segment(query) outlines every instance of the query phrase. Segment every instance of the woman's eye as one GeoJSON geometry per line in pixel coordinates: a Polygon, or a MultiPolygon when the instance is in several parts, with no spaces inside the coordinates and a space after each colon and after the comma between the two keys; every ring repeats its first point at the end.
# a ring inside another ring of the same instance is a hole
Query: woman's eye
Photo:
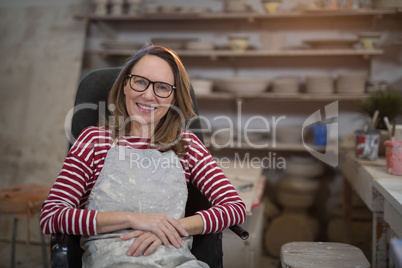
{"type": "Polygon", "coordinates": [[[145,85],[146,83],[147,82],[143,79],[136,79],[135,82],[136,84],[141,85],[145,85]]]}
{"type": "Polygon", "coordinates": [[[162,84],[158,84],[158,90],[167,92],[168,90],[169,92],[169,86],[167,85],[162,84]]]}

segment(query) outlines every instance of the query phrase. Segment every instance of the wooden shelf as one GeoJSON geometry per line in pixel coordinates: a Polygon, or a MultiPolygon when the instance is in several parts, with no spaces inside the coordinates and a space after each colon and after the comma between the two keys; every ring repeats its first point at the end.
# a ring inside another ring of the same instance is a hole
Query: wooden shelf
{"type": "Polygon", "coordinates": [[[97,15],[93,14],[87,15],[76,15],[75,18],[93,21],[158,21],[162,20],[166,21],[189,20],[231,20],[235,19],[246,20],[253,23],[256,20],[282,18],[300,18],[323,17],[356,16],[377,16],[397,14],[401,12],[396,9],[391,9],[377,10],[371,9],[349,10],[344,10],[317,10],[286,12],[280,12],[273,14],[255,12],[233,13],[216,12],[204,13],[157,13],[133,15],[97,15]]]}
{"type": "MultiPolygon", "coordinates": [[[[284,57],[313,56],[361,56],[365,57],[381,55],[385,52],[380,49],[369,50],[359,49],[308,49],[288,50],[283,50],[278,51],[256,50],[252,50],[241,52],[226,50],[195,51],[183,50],[176,50],[176,53],[181,57],[208,57],[212,59],[215,59],[219,57],[284,57]]],[[[134,54],[136,50],[126,49],[94,49],[87,52],[103,55],[103,57],[122,56],[130,56],[134,54]]]]}
{"type": "Polygon", "coordinates": [[[355,101],[364,99],[368,97],[368,94],[310,94],[306,93],[292,94],[284,94],[269,92],[260,93],[256,94],[246,94],[248,93],[240,94],[235,94],[227,92],[214,92],[210,94],[206,95],[201,95],[196,93],[198,101],[207,100],[224,100],[247,99],[260,99],[269,100],[271,99],[277,101],[282,99],[287,101],[291,100],[300,101],[333,101],[337,100],[344,101],[355,101]]]}
{"type": "MultiPolygon", "coordinates": [[[[257,150],[280,151],[293,151],[298,152],[307,151],[307,150],[302,143],[283,143],[277,142],[274,147],[270,139],[267,140],[268,146],[262,146],[264,142],[252,142],[255,146],[246,143],[246,142],[242,141],[241,146],[237,146],[237,141],[234,142],[234,146],[227,146],[224,148],[214,147],[216,146],[212,145],[209,139],[206,139],[205,142],[207,148],[213,150],[225,150],[229,149],[234,150],[257,150]]],[[[325,146],[315,146],[311,144],[307,144],[307,146],[315,150],[320,152],[325,151],[325,146]]]]}

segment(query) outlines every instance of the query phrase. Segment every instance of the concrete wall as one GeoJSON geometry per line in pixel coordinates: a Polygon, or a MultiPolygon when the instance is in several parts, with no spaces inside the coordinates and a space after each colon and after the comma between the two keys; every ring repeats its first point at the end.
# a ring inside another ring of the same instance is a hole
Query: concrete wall
{"type": "MultiPolygon", "coordinates": [[[[0,188],[25,183],[38,183],[51,185],[58,174],[67,151],[67,140],[64,128],[68,111],[72,108],[76,89],[80,76],[82,55],[85,42],[85,22],[73,18],[75,13],[84,12],[90,0],[2,0],[0,3],[0,115],[0,188]]],[[[373,63],[372,70],[377,74],[375,78],[388,80],[392,84],[399,88],[401,84],[401,47],[388,47],[390,52],[373,63]]],[[[10,238],[11,221],[0,215],[0,238],[10,238]]],[[[38,240],[39,236],[35,229],[38,225],[36,221],[31,220],[32,240],[38,240]]],[[[26,225],[24,222],[19,229],[19,239],[26,239],[26,225]]],[[[402,33],[399,27],[390,22],[393,37],[402,33]]],[[[348,116],[347,125],[351,126],[355,119],[348,116]]],[[[215,5],[218,9],[222,3],[210,0],[215,5]]],[[[257,0],[251,1],[256,7],[261,3],[257,0]]],[[[188,3],[184,0],[181,0],[179,4],[188,3]]]]}
{"type": "MultiPolygon", "coordinates": [[[[64,123],[67,113],[72,107],[80,72],[81,60],[85,37],[85,26],[82,21],[75,20],[73,15],[85,8],[84,1],[63,0],[55,1],[37,1],[1,0],[0,5],[0,122],[1,129],[0,134],[0,188],[26,183],[52,184],[58,174],[67,151],[67,141],[64,131],[64,123]]],[[[0,238],[11,238],[11,221],[7,218],[0,215],[0,238]]],[[[38,240],[37,221],[31,220],[31,231],[33,240],[38,240]]],[[[21,221],[18,239],[26,239],[26,221],[21,221]]]]}

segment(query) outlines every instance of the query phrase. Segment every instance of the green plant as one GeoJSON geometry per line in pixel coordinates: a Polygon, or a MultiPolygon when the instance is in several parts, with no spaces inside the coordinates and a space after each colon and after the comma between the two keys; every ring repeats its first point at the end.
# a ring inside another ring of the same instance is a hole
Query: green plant
{"type": "Polygon", "coordinates": [[[378,129],[386,129],[385,121],[384,123],[383,119],[386,115],[390,121],[394,120],[398,115],[402,113],[402,96],[397,92],[390,90],[384,91],[376,91],[371,93],[368,98],[363,101],[361,105],[362,110],[367,113],[371,118],[376,110],[380,111],[379,112],[379,116],[380,120],[377,126],[378,129]]]}

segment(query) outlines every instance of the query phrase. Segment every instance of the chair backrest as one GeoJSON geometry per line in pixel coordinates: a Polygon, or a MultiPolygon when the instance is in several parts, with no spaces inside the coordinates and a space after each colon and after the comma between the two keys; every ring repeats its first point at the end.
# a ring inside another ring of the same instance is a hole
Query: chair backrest
{"type": "MultiPolygon", "coordinates": [[[[73,137],[77,137],[85,127],[97,125],[99,118],[99,108],[104,109],[107,105],[107,96],[122,67],[115,67],[96,70],[86,75],[81,81],[78,88],[75,101],[75,109],[72,121],[72,133],[73,137]],[[87,108],[89,103],[95,107],[87,108]]],[[[196,258],[207,263],[211,267],[222,267],[222,233],[216,233],[218,234],[200,235],[194,236],[192,251],[196,258]]],[[[200,193],[198,189],[191,184],[188,185],[189,195],[186,208],[186,215],[193,215],[197,211],[209,208],[211,205],[205,196],[200,193]]],[[[70,238],[68,242],[68,253],[69,267],[81,267],[81,256],[76,256],[82,254],[78,239],[72,239],[70,238]],[[76,243],[78,247],[73,249],[76,243]]],[[[199,119],[195,119],[189,127],[193,130],[201,130],[201,125],[199,119]]],[[[190,91],[195,111],[198,116],[198,107],[193,89],[191,87],[190,91]]],[[[194,131],[194,132],[203,142],[202,131],[194,131]]]]}

